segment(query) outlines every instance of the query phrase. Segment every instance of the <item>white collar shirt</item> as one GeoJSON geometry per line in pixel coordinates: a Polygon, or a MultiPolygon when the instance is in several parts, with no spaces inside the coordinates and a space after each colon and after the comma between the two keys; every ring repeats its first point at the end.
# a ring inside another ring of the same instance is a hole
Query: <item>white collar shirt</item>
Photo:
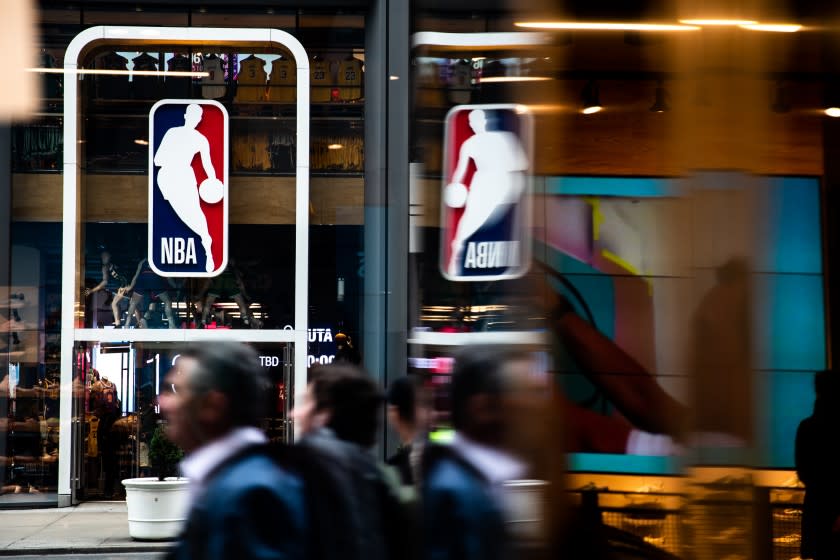
{"type": "Polygon", "coordinates": [[[208,476],[221,464],[248,446],[267,443],[267,437],[261,430],[255,427],[248,426],[235,428],[222,437],[206,444],[195,450],[184,458],[180,464],[181,473],[190,480],[189,506],[191,507],[204,491],[208,476]]]}
{"type": "Polygon", "coordinates": [[[461,433],[455,432],[451,445],[459,453],[489,481],[492,486],[497,487],[507,481],[524,478],[527,468],[525,464],[510,454],[499,449],[480,444],[468,438],[461,433]]]}

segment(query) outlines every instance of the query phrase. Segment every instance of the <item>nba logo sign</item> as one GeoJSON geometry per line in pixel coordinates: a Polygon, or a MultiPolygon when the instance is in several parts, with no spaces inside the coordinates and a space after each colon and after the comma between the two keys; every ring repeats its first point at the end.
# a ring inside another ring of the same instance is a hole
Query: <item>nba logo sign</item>
{"type": "Polygon", "coordinates": [[[439,267],[443,276],[452,281],[481,281],[511,279],[524,275],[530,264],[530,181],[533,125],[531,115],[524,106],[507,104],[488,105],[459,105],[450,110],[445,121],[443,184],[441,204],[441,242],[439,267]]]}
{"type": "Polygon", "coordinates": [[[228,113],[219,102],[204,100],[169,100],[156,102],[149,113],[149,188],[148,263],[158,275],[170,277],[211,277],[220,274],[227,265],[228,187],[228,113]]]}

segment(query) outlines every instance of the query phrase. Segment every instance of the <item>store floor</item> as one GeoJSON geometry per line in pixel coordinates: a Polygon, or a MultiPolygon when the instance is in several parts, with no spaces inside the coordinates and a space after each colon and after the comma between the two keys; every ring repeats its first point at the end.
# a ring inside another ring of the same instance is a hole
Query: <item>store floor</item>
{"type": "Polygon", "coordinates": [[[60,554],[94,552],[122,552],[165,551],[171,546],[172,542],[149,542],[135,541],[129,536],[126,505],[124,501],[88,502],[69,508],[15,509],[0,510],[0,556],[28,554],[60,554]]]}

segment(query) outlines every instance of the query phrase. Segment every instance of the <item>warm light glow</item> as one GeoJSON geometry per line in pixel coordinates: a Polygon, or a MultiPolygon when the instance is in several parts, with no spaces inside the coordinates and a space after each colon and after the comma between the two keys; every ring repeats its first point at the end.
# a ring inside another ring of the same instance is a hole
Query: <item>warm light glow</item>
{"type": "Polygon", "coordinates": [[[111,75],[159,76],[184,77],[204,78],[209,76],[209,72],[199,71],[170,71],[136,70],[138,71],[124,70],[92,69],[71,69],[49,68],[26,68],[28,72],[55,74],[86,74],[111,75]]]}
{"type": "Polygon", "coordinates": [[[699,30],[700,27],[689,25],[649,23],[611,22],[543,21],[545,22],[516,22],[515,26],[519,27],[554,30],[593,30],[616,31],[686,31],[699,30]]]}
{"type": "Polygon", "coordinates": [[[740,26],[755,25],[759,22],[752,20],[724,19],[718,19],[710,18],[708,19],[680,19],[680,23],[688,25],[705,26],[740,26]]]}
{"type": "Polygon", "coordinates": [[[825,109],[825,111],[824,111],[827,116],[835,118],[840,117],[840,107],[830,107],[825,109]]]}
{"type": "Polygon", "coordinates": [[[599,105],[595,106],[591,106],[583,108],[581,112],[584,114],[593,114],[599,112],[603,109],[603,107],[599,105]]]}
{"type": "Polygon", "coordinates": [[[146,140],[142,139],[135,139],[134,142],[135,144],[147,146],[150,143],[146,140]]]}
{"type": "Polygon", "coordinates": [[[343,145],[339,144],[331,144],[327,146],[329,150],[335,150],[342,149],[343,147],[343,145]]]}
{"type": "Polygon", "coordinates": [[[743,25],[739,26],[745,29],[757,31],[774,32],[789,33],[796,32],[802,29],[802,25],[798,24],[783,24],[777,23],[773,24],[769,23],[755,23],[757,24],[743,25]]]}
{"type": "Polygon", "coordinates": [[[548,77],[532,76],[502,76],[498,77],[487,77],[479,79],[481,83],[497,83],[520,82],[547,81],[552,79],[548,77]]]}

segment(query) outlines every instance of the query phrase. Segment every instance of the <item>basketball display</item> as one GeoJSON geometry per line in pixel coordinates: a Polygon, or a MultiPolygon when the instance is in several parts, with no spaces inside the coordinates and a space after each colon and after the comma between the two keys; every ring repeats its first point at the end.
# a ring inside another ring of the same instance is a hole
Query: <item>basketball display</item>
{"type": "Polygon", "coordinates": [[[215,204],[222,200],[224,193],[224,185],[220,180],[213,178],[208,178],[203,181],[199,187],[199,195],[202,201],[209,204],[215,204]]]}
{"type": "Polygon", "coordinates": [[[454,208],[461,208],[465,205],[468,193],[467,187],[461,183],[451,183],[445,187],[444,196],[444,201],[447,206],[454,208]]]}

